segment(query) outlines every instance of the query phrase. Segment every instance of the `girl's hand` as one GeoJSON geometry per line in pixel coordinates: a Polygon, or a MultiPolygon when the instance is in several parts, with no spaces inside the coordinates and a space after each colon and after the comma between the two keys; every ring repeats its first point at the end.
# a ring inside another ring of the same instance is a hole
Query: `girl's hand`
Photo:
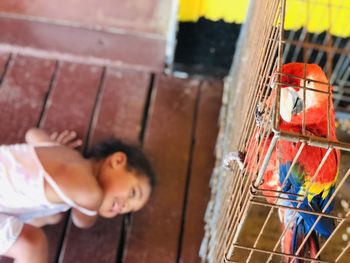
{"type": "Polygon", "coordinates": [[[50,135],[50,139],[62,145],[72,148],[76,148],[82,145],[82,143],[83,143],[81,139],[77,138],[78,136],[76,132],[74,131],[65,130],[62,132],[55,132],[50,135]]]}

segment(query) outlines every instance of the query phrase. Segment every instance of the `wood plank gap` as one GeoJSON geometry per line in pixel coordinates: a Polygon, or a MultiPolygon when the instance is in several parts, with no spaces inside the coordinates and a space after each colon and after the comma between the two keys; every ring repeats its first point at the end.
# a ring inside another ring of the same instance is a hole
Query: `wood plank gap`
{"type": "MultiPolygon", "coordinates": [[[[155,73],[152,73],[150,79],[146,98],[143,112],[143,116],[141,122],[141,129],[140,131],[138,140],[142,148],[144,142],[144,138],[145,132],[147,128],[149,114],[150,110],[150,106],[154,95],[153,95],[155,79],[155,73]]],[[[123,216],[123,217],[121,229],[121,233],[118,251],[117,256],[116,263],[123,263],[124,252],[126,243],[127,237],[131,230],[131,227],[132,213],[123,216]]]]}
{"type": "Polygon", "coordinates": [[[40,113],[36,127],[42,127],[43,121],[45,120],[47,111],[49,107],[49,106],[47,103],[49,98],[51,94],[52,89],[56,80],[57,76],[58,69],[60,65],[60,61],[56,61],[54,66],[54,70],[50,80],[48,89],[44,97],[43,101],[43,105],[42,110],[40,113]]]}
{"type": "Polygon", "coordinates": [[[70,214],[72,212],[68,211],[66,216],[65,216],[63,220],[63,230],[61,235],[59,238],[60,242],[58,242],[58,248],[56,252],[55,258],[55,262],[58,263],[62,261],[61,256],[64,253],[61,253],[62,250],[64,246],[65,241],[65,237],[69,230],[70,214]]]}
{"type": "Polygon", "coordinates": [[[195,134],[196,136],[196,129],[198,116],[200,99],[201,95],[201,90],[203,85],[203,81],[199,82],[199,87],[197,91],[197,96],[196,96],[194,113],[193,118],[191,134],[192,140],[190,148],[190,154],[188,162],[187,175],[185,185],[185,192],[183,202],[182,216],[181,221],[178,246],[177,258],[176,262],[180,262],[182,250],[182,246],[186,215],[188,198],[189,194],[189,188],[191,180],[192,166],[194,154],[195,145],[196,141],[195,134]]]}
{"type": "Polygon", "coordinates": [[[6,75],[10,64],[10,62],[12,59],[12,54],[10,53],[4,66],[4,68],[2,74],[0,76],[0,89],[2,84],[2,83],[5,78],[6,75]]]}
{"type": "Polygon", "coordinates": [[[128,233],[130,232],[129,229],[131,225],[130,222],[132,215],[130,214],[125,214],[127,215],[123,215],[123,217],[122,221],[119,241],[119,245],[116,259],[115,263],[123,263],[124,251],[124,250],[126,243],[128,233]]]}
{"type": "Polygon", "coordinates": [[[93,129],[96,124],[97,119],[98,115],[98,110],[100,106],[101,103],[104,85],[105,84],[106,74],[107,69],[108,68],[104,67],[103,68],[100,81],[95,102],[93,106],[92,115],[91,115],[89,124],[86,138],[86,142],[84,142],[84,147],[83,151],[84,155],[86,154],[90,146],[91,140],[91,133],[93,129]]]}
{"type": "Polygon", "coordinates": [[[151,75],[148,91],[144,108],[144,112],[143,117],[141,123],[141,130],[139,136],[139,141],[143,146],[145,132],[147,127],[148,121],[148,119],[150,108],[151,103],[153,96],[154,98],[153,94],[155,78],[155,74],[153,72],[151,75]]]}

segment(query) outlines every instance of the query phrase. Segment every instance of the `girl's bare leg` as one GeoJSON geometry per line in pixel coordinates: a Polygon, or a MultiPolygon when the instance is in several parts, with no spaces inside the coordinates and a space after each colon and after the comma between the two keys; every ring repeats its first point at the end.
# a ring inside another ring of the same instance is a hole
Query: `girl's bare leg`
{"type": "Polygon", "coordinates": [[[10,257],[15,259],[15,263],[48,263],[48,243],[44,232],[39,228],[25,224],[20,235],[14,244],[4,255],[5,256],[10,257]]]}

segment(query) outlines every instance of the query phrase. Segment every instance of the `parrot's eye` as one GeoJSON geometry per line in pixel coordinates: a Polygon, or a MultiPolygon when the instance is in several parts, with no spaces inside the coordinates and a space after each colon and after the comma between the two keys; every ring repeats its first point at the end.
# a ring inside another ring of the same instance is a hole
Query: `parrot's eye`
{"type": "Polygon", "coordinates": [[[310,86],[311,85],[311,81],[310,80],[306,80],[306,86],[310,86]]]}

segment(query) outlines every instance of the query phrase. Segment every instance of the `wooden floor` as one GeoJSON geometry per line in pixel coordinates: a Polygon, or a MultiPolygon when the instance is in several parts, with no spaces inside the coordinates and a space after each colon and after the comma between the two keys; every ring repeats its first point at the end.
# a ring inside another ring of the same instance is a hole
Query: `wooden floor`
{"type": "MultiPolygon", "coordinates": [[[[160,263],[175,262],[199,262],[198,251],[203,232],[203,217],[209,196],[209,180],[214,163],[213,153],[217,132],[217,124],[222,92],[222,81],[216,81],[189,79],[179,79],[148,72],[86,65],[0,53],[0,143],[6,144],[23,142],[23,138],[27,129],[34,126],[42,127],[50,132],[66,129],[76,130],[85,141],[82,151],[99,140],[113,135],[129,141],[141,143],[151,158],[158,176],[158,184],[148,205],[141,211],[132,215],[110,219],[100,219],[92,229],[81,230],[73,226],[68,215],[65,221],[55,226],[45,227],[50,243],[50,262],[83,262],[87,263],[144,262],[160,263]]],[[[3,258],[0,263],[11,261],[3,258]]]]}

